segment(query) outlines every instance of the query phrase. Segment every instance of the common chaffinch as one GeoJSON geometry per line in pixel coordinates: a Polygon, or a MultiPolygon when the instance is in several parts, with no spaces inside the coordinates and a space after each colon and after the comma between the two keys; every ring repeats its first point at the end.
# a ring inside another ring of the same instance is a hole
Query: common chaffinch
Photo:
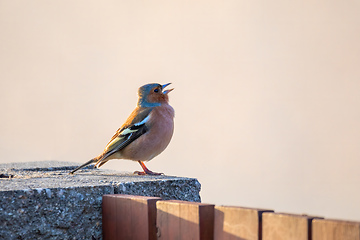
{"type": "Polygon", "coordinates": [[[125,122],[117,131],[105,148],[103,153],[80,166],[69,173],[72,174],[78,170],[95,162],[95,167],[99,168],[108,161],[112,159],[126,159],[136,161],[142,166],[143,172],[134,172],[140,175],[161,175],[162,173],[153,172],[145,166],[144,161],[149,161],[165,150],[169,143],[172,137],[174,128],[174,109],[168,103],[169,99],[167,94],[174,89],[164,90],[170,83],[162,85],[155,83],[151,83],[140,87],[138,91],[138,102],[136,107],[125,122]]]}

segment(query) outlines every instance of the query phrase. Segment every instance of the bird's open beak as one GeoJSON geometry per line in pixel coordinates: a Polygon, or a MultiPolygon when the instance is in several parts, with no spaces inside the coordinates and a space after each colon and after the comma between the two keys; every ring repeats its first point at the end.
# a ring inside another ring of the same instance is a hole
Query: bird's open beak
{"type": "MultiPolygon", "coordinates": [[[[173,90],[175,89],[174,88],[167,90],[163,91],[163,94],[167,94],[173,90]]],[[[172,83],[169,83],[162,85],[162,90],[167,86],[171,84],[172,83]]]]}

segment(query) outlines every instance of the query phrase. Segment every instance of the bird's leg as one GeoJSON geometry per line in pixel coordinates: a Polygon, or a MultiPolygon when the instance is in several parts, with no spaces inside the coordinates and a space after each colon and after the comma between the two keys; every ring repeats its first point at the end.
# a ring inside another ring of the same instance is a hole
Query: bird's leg
{"type": "Polygon", "coordinates": [[[153,172],[147,168],[143,162],[142,161],[138,161],[142,168],[143,168],[144,172],[135,171],[134,174],[143,175],[161,175],[164,173],[159,173],[153,172]]]}

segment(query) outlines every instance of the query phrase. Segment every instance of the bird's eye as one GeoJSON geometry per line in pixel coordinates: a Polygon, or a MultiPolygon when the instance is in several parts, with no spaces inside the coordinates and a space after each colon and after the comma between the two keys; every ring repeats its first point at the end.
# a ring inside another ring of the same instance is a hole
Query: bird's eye
{"type": "Polygon", "coordinates": [[[159,90],[160,89],[156,89],[153,91],[157,93],[159,90]]]}

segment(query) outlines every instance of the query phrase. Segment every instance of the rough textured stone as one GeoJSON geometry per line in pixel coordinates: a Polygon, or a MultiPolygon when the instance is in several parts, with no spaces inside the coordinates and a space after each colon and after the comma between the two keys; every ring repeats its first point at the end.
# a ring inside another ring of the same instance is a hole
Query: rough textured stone
{"type": "Polygon", "coordinates": [[[102,195],[117,193],[160,197],[164,199],[175,199],[189,201],[200,201],[200,184],[196,179],[167,176],[138,176],[130,173],[118,172],[109,170],[87,169],[81,170],[72,176],[67,173],[78,165],[74,163],[46,161],[48,162],[14,163],[0,164],[0,239],[102,239],[101,205],[102,195]]]}

